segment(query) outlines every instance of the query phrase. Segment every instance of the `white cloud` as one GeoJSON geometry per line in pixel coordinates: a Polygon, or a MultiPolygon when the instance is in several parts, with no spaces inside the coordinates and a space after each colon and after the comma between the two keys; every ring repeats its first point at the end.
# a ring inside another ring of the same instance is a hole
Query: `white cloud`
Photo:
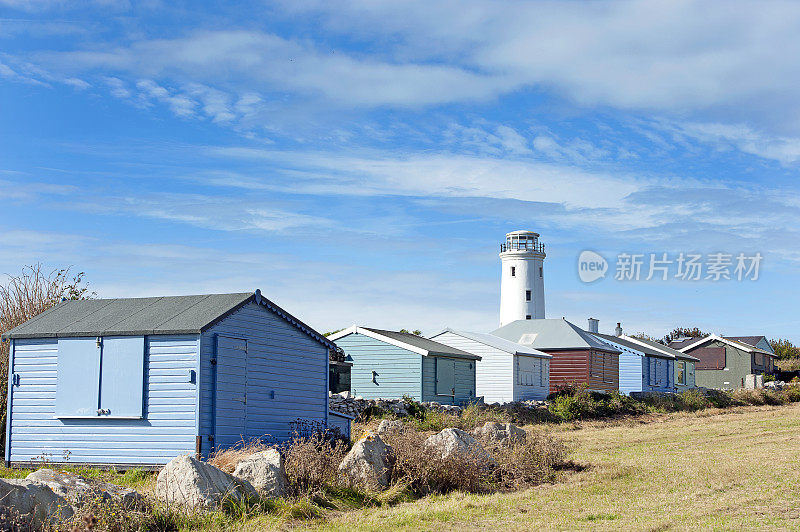
{"type": "Polygon", "coordinates": [[[714,145],[721,149],[734,149],[766,159],[774,160],[786,165],[796,163],[800,158],[800,137],[795,137],[772,135],[758,131],[744,124],[698,123],[688,122],[680,123],[661,121],[661,127],[678,137],[687,141],[699,141],[714,145]]]}

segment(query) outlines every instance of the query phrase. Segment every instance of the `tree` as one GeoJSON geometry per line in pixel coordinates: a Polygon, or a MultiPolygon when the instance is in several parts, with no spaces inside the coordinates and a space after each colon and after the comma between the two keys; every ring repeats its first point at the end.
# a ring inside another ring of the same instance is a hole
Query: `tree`
{"type": "Polygon", "coordinates": [[[658,338],[653,337],[643,332],[641,332],[634,334],[630,335],[631,337],[649,341],[663,343],[663,340],[658,338]]]}
{"type": "MultiPolygon", "coordinates": [[[[94,298],[97,294],[90,291],[83,279],[84,271],[72,276],[69,268],[52,271],[48,274],[43,271],[41,264],[23,267],[21,274],[17,276],[9,275],[7,283],[0,286],[0,335],[5,333],[66,299],[74,300],[94,298]]],[[[0,449],[5,447],[5,427],[6,421],[7,387],[0,384],[0,449]]],[[[0,342],[0,376],[5,383],[8,379],[9,342],[0,342]]]]}
{"type": "Polygon", "coordinates": [[[417,329],[412,331],[410,331],[406,329],[400,329],[399,333],[400,332],[403,333],[412,334],[418,336],[422,336],[422,331],[417,329]]]}
{"type": "Polygon", "coordinates": [[[768,341],[778,359],[784,360],[785,359],[791,359],[800,358],[800,347],[794,345],[787,339],[773,339],[768,341]]]}
{"type": "Polygon", "coordinates": [[[679,338],[686,337],[693,337],[691,338],[704,337],[709,336],[709,333],[704,332],[697,327],[676,327],[675,329],[666,335],[665,335],[663,343],[668,344],[673,341],[679,338]]]}

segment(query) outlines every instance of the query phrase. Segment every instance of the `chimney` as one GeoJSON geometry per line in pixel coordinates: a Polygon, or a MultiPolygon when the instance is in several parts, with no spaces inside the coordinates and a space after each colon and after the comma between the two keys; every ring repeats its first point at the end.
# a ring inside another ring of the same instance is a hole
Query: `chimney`
{"type": "Polygon", "coordinates": [[[598,333],[599,331],[599,320],[598,320],[594,318],[588,318],[588,331],[591,333],[598,333]]]}
{"type": "Polygon", "coordinates": [[[619,337],[622,336],[623,332],[620,321],[619,323],[618,321],[616,328],[615,329],[615,335],[619,337]]]}

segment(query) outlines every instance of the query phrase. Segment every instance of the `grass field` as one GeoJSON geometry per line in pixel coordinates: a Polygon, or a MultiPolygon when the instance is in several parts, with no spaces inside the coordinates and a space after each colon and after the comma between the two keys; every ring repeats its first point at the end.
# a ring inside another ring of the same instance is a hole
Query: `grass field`
{"type": "MultiPolygon", "coordinates": [[[[454,529],[569,530],[577,528],[603,530],[693,530],[800,529],[800,404],[774,407],[745,407],[724,411],[711,410],[696,414],[675,414],[649,417],[636,422],[586,423],[578,430],[565,427],[555,428],[573,447],[573,460],[589,466],[581,472],[564,473],[563,482],[515,493],[487,495],[452,494],[399,505],[330,515],[327,520],[293,525],[322,530],[443,530],[454,529]]],[[[247,531],[275,525],[275,521],[254,519],[244,526],[247,531]]]]}

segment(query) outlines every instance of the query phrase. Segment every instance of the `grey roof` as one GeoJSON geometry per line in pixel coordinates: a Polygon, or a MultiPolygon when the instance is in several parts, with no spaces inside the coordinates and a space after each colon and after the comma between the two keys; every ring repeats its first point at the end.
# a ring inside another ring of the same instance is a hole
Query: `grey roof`
{"type": "Polygon", "coordinates": [[[316,340],[331,348],[336,349],[335,344],[266,298],[257,292],[240,293],[112,299],[66,300],[4,334],[3,338],[41,338],[90,336],[137,336],[161,334],[198,334],[250,300],[262,305],[316,340]]]}
{"type": "Polygon", "coordinates": [[[691,351],[705,344],[710,341],[726,341],[735,347],[737,347],[749,352],[756,352],[777,358],[777,356],[773,353],[754,346],[740,340],[736,339],[738,337],[723,337],[712,334],[702,338],[694,338],[679,342],[670,342],[670,347],[681,350],[695,344],[699,344],[688,351],[691,351]]]}
{"type": "Polygon", "coordinates": [[[365,329],[382,336],[428,351],[430,354],[451,356],[461,358],[468,358],[480,361],[481,357],[447,345],[419,336],[413,334],[396,331],[391,331],[365,327],[359,327],[359,329],[365,329]]]}
{"type": "Polygon", "coordinates": [[[624,338],[616,336],[599,333],[591,333],[593,334],[602,340],[615,343],[627,349],[638,351],[643,353],[646,355],[660,358],[675,359],[675,355],[665,353],[665,352],[657,350],[649,346],[644,346],[628,340],[624,338]]]}
{"type": "Polygon", "coordinates": [[[702,337],[688,337],[682,340],[676,340],[670,341],[669,346],[674,349],[679,350],[684,347],[700,340],[702,337]]]}
{"type": "Polygon", "coordinates": [[[569,350],[592,349],[615,352],[620,352],[565,319],[535,319],[533,320],[517,320],[495,330],[492,334],[513,342],[529,345],[540,350],[569,350]],[[526,335],[532,336],[525,339],[526,335]]]}
{"type": "MultiPolygon", "coordinates": [[[[731,340],[737,341],[748,345],[754,347],[763,339],[769,344],[765,336],[761,335],[762,336],[724,336],[724,338],[731,340]]],[[[774,354],[771,345],[768,350],[765,349],[764,351],[768,351],[774,354]]]]}
{"type": "Polygon", "coordinates": [[[513,342],[492,334],[456,330],[448,328],[443,331],[431,337],[433,339],[447,332],[469,339],[511,354],[520,354],[536,356],[544,358],[551,358],[553,356],[528,346],[513,342]]]}
{"type": "MultiPolygon", "coordinates": [[[[678,359],[688,360],[695,361],[699,361],[699,359],[670,347],[654,341],[648,339],[636,338],[634,339],[638,342],[641,342],[651,347],[652,349],[661,351],[671,355],[678,359]]],[[[637,342],[630,342],[635,345],[637,342]]]]}

